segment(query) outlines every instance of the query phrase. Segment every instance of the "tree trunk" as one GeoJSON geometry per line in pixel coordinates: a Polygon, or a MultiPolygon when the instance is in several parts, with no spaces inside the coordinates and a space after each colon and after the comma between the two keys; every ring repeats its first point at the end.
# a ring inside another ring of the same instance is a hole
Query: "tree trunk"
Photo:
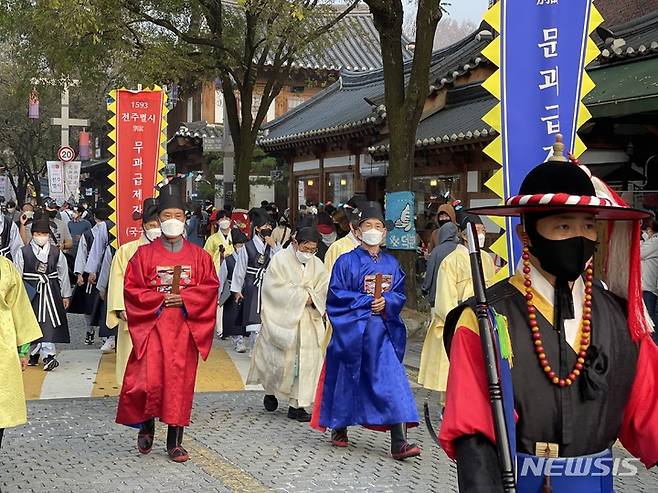
{"type": "MultiPolygon", "coordinates": [[[[395,111],[386,116],[390,132],[389,160],[390,164],[387,179],[387,191],[391,192],[406,191],[411,191],[413,187],[414,163],[415,126],[406,125],[406,121],[401,111],[395,111]]],[[[403,270],[407,276],[405,282],[407,298],[407,306],[413,309],[417,308],[417,297],[416,266],[417,254],[415,250],[394,250],[394,254],[399,261],[403,270]]]]}
{"type": "MultiPolygon", "coordinates": [[[[435,0],[419,0],[416,18],[416,46],[412,65],[408,81],[405,88],[405,71],[400,39],[402,34],[403,9],[401,0],[364,0],[370,8],[376,28],[379,34],[385,86],[385,102],[389,135],[389,167],[387,179],[387,192],[400,191],[412,191],[414,168],[416,132],[429,89],[429,67],[431,62],[432,42],[437,25],[441,17],[440,3],[435,0]]],[[[406,280],[407,306],[417,308],[416,267],[416,251],[396,250],[395,254],[407,276],[406,280]]]]}

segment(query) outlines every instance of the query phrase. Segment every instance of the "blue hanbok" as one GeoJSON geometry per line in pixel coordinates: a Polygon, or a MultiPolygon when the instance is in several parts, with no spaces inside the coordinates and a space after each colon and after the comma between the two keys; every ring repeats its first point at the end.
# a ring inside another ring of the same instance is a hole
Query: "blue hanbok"
{"type": "Polygon", "coordinates": [[[325,366],[319,384],[311,425],[319,429],[338,429],[353,425],[360,425],[384,431],[394,424],[405,423],[410,427],[418,425],[417,407],[402,363],[406,344],[406,328],[399,315],[406,300],[404,285],[404,274],[395,258],[381,251],[375,259],[363,248],[356,249],[339,257],[333,268],[327,300],[327,312],[333,328],[333,334],[326,353],[325,366]],[[384,311],[380,314],[374,314],[371,309],[373,298],[375,277],[378,273],[383,275],[383,295],[386,301],[384,311]]]}

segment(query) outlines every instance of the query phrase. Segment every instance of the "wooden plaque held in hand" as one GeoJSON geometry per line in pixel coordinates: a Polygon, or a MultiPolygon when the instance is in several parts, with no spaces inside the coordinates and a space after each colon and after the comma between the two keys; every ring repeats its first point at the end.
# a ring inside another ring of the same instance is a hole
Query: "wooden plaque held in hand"
{"type": "Polygon", "coordinates": [[[380,273],[375,275],[375,284],[374,299],[378,299],[382,297],[382,295],[383,275],[380,273]]]}
{"type": "Polygon", "coordinates": [[[176,265],[175,267],[174,265],[171,294],[180,294],[180,285],[181,273],[182,269],[181,265],[176,265]]]}

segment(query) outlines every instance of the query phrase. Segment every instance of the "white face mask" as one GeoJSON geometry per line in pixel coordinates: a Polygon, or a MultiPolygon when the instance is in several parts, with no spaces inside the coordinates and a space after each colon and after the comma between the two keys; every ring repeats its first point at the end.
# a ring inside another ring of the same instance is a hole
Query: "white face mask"
{"type": "Polygon", "coordinates": [[[385,233],[374,228],[363,232],[361,234],[363,242],[370,246],[375,246],[381,244],[384,237],[385,233]]]}
{"type": "Polygon", "coordinates": [[[182,235],[185,229],[185,223],[177,219],[173,218],[161,222],[161,230],[164,235],[169,238],[174,238],[182,235]]]}
{"type": "Polygon", "coordinates": [[[315,254],[307,252],[302,252],[298,250],[295,252],[296,256],[300,263],[305,264],[311,260],[315,254]]]}
{"type": "Polygon", "coordinates": [[[329,234],[321,234],[323,241],[326,245],[330,245],[334,242],[335,242],[337,237],[337,233],[335,231],[329,234]]]}
{"type": "Polygon", "coordinates": [[[485,244],[486,238],[486,234],[482,233],[479,233],[478,236],[478,243],[480,248],[483,248],[485,244]]]}
{"type": "Polygon", "coordinates": [[[153,241],[161,236],[162,232],[163,231],[159,228],[150,228],[152,229],[144,230],[144,233],[146,237],[149,241],[153,241]]]}
{"type": "Polygon", "coordinates": [[[24,214],[28,219],[33,219],[34,215],[34,211],[25,211],[24,214]]]}
{"type": "Polygon", "coordinates": [[[8,213],[14,214],[12,213],[14,213],[16,209],[12,207],[11,207],[7,209],[8,213]]]}
{"type": "Polygon", "coordinates": [[[48,242],[49,241],[49,237],[47,236],[33,236],[33,241],[34,239],[35,243],[41,247],[45,246],[48,242]]]}
{"type": "Polygon", "coordinates": [[[231,223],[230,220],[223,220],[219,221],[219,226],[221,230],[225,230],[229,229],[231,223]]]}

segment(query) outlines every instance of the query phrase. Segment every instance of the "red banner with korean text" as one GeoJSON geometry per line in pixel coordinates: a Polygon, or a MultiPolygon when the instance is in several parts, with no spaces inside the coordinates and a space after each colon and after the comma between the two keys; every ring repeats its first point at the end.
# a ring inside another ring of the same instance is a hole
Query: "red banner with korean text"
{"type": "Polygon", "coordinates": [[[151,90],[134,91],[122,89],[111,92],[108,108],[114,113],[109,123],[115,128],[109,133],[114,142],[110,149],[114,156],[109,162],[113,169],[111,177],[113,184],[111,191],[115,197],[110,204],[115,213],[111,219],[115,225],[112,230],[115,240],[113,244],[117,247],[139,238],[142,234],[140,217],[144,199],[156,196],[156,185],[161,179],[160,172],[163,167],[162,157],[165,151],[166,139],[165,131],[166,127],[166,94],[157,86],[151,90]]]}

